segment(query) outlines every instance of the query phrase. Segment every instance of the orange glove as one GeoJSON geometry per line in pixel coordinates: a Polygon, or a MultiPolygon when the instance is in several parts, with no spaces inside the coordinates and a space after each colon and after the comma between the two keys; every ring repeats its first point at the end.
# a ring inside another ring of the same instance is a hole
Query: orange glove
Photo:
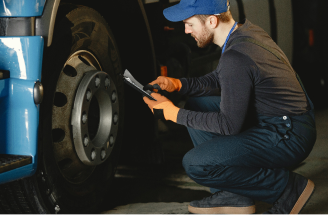
{"type": "Polygon", "coordinates": [[[168,92],[180,91],[180,90],[182,86],[181,81],[178,79],[163,76],[159,76],[157,79],[150,83],[149,84],[151,85],[158,84],[162,90],[166,90],[168,92]]]}
{"type": "Polygon", "coordinates": [[[176,107],[170,100],[163,96],[157,93],[152,93],[151,96],[152,96],[158,101],[150,100],[149,98],[145,97],[143,97],[144,102],[146,103],[155,115],[164,115],[164,117],[166,120],[170,120],[176,123],[177,121],[177,116],[180,109],[181,108],[176,107]]]}

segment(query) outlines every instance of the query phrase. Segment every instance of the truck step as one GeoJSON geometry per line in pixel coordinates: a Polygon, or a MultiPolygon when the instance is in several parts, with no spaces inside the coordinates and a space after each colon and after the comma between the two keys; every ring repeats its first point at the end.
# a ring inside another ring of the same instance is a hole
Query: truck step
{"type": "Polygon", "coordinates": [[[32,156],[13,155],[1,154],[0,155],[0,173],[6,172],[23,166],[27,165],[32,163],[32,156]]]}

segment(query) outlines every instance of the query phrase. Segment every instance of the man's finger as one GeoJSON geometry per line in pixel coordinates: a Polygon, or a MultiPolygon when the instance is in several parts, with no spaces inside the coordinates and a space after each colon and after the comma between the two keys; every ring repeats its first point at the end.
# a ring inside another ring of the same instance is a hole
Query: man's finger
{"type": "Polygon", "coordinates": [[[152,85],[156,84],[160,85],[161,84],[165,84],[165,79],[166,81],[165,77],[161,76],[158,76],[160,77],[156,77],[158,78],[150,83],[152,85]]]}
{"type": "Polygon", "coordinates": [[[148,97],[144,96],[143,97],[144,102],[148,104],[149,101],[151,101],[148,97]]]}
{"type": "Polygon", "coordinates": [[[157,84],[156,80],[149,83],[150,86],[151,84],[151,86],[155,84],[157,84]]]}
{"type": "Polygon", "coordinates": [[[157,100],[158,101],[160,101],[158,100],[162,98],[165,96],[160,95],[162,94],[156,93],[151,93],[151,96],[157,100]]]}
{"type": "MultiPolygon", "coordinates": [[[[148,104],[148,106],[150,106],[151,109],[155,104],[156,106],[156,101],[152,100],[145,96],[144,95],[143,99],[146,104],[148,104]]],[[[150,94],[153,96],[154,93],[150,94]]]]}
{"type": "Polygon", "coordinates": [[[154,105],[150,103],[154,102],[154,101],[149,99],[148,97],[144,96],[143,99],[144,101],[148,106],[153,113],[153,107],[154,105]]]}
{"type": "Polygon", "coordinates": [[[149,83],[150,85],[159,84],[162,82],[157,79],[149,83]]]}

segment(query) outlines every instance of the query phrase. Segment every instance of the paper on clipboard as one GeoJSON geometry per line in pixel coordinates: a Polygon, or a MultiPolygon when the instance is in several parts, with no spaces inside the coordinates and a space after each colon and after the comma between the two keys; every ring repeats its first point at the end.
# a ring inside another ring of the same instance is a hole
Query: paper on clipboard
{"type": "Polygon", "coordinates": [[[151,91],[147,90],[148,91],[143,90],[144,86],[137,81],[131,74],[127,69],[126,69],[123,75],[123,76],[125,83],[126,83],[133,88],[138,91],[145,96],[152,100],[158,101],[150,95],[151,93],[151,91]]]}

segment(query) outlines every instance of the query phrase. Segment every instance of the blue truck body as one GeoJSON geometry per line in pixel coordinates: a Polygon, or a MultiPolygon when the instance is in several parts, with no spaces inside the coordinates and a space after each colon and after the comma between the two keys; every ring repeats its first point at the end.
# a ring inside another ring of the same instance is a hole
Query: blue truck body
{"type": "MultiPolygon", "coordinates": [[[[33,175],[37,167],[37,156],[39,113],[39,105],[35,104],[34,99],[34,86],[36,82],[41,81],[42,60],[43,56],[44,40],[42,36],[17,36],[13,37],[0,37],[0,70],[6,70],[10,72],[10,77],[0,80],[0,154],[31,156],[33,163],[2,173],[0,179],[0,184],[6,183],[12,181],[25,177],[33,175]]],[[[13,1],[2,1],[2,7],[0,7],[0,18],[5,17],[30,17],[41,16],[45,4],[45,0],[34,0],[32,1],[17,0],[13,1]]]]}
{"type": "Polygon", "coordinates": [[[4,0],[0,3],[1,7],[0,8],[0,17],[34,17],[41,16],[43,12],[44,7],[46,0],[27,0],[29,1],[21,0],[14,0],[10,1],[4,0]]]}

